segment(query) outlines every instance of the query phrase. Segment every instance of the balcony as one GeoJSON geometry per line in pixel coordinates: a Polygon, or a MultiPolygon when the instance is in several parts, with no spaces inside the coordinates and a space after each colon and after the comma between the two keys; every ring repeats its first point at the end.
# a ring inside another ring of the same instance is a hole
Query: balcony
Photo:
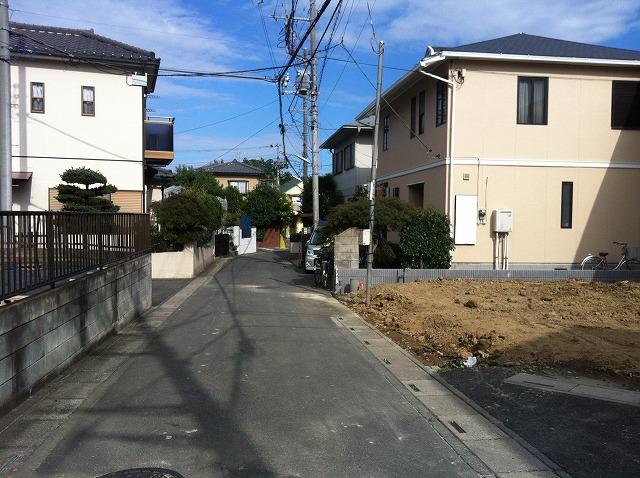
{"type": "Polygon", "coordinates": [[[173,130],[175,118],[171,117],[148,116],[144,122],[145,142],[144,157],[147,164],[155,166],[167,166],[174,160],[173,130]]]}

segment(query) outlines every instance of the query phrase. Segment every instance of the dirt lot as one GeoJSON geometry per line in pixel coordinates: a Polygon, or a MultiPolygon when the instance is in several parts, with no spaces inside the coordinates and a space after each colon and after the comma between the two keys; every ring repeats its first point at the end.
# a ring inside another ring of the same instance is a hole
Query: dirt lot
{"type": "Polygon", "coordinates": [[[459,365],[470,356],[476,356],[479,365],[486,364],[527,367],[585,374],[617,376],[636,385],[640,384],[640,284],[625,282],[609,284],[574,281],[560,282],[439,280],[374,287],[371,306],[368,310],[364,303],[364,291],[338,296],[342,301],[391,338],[429,364],[443,366],[459,365]]]}

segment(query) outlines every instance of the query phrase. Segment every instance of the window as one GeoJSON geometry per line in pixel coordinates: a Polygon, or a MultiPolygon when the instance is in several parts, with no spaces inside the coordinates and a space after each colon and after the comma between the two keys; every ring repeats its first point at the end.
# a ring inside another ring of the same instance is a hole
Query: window
{"type": "Polygon", "coordinates": [[[445,124],[447,121],[447,112],[448,107],[447,103],[448,99],[448,85],[443,82],[438,80],[436,90],[436,127],[445,124]]]}
{"type": "Polygon", "coordinates": [[[410,122],[410,136],[412,139],[415,135],[416,127],[416,98],[415,96],[411,98],[410,109],[410,115],[411,113],[410,122]]]}
{"type": "Polygon", "coordinates": [[[395,198],[399,198],[400,194],[400,188],[398,187],[394,187],[392,191],[392,196],[395,198]]]}
{"type": "Polygon", "coordinates": [[[548,78],[534,77],[518,77],[517,124],[547,125],[548,96],[548,78]]]}
{"type": "Polygon", "coordinates": [[[573,198],[573,182],[562,182],[561,205],[561,228],[566,229],[572,229],[572,220],[573,198]]]}
{"type": "Polygon", "coordinates": [[[94,87],[86,86],[82,86],[81,92],[82,96],[82,116],[95,116],[95,92],[94,87]]]}
{"type": "Polygon", "coordinates": [[[228,180],[228,185],[235,188],[242,194],[244,194],[248,193],[248,181],[238,180],[228,180]]]}
{"type": "Polygon", "coordinates": [[[44,89],[44,83],[31,82],[31,113],[45,113],[45,102],[44,89]]]}
{"type": "Polygon", "coordinates": [[[344,148],[343,152],[343,156],[344,170],[348,170],[353,168],[355,166],[354,157],[354,145],[353,143],[344,148]]]}
{"type": "Polygon", "coordinates": [[[611,127],[614,129],[640,129],[640,82],[636,81],[613,81],[612,88],[612,110],[611,127]]]}
{"type": "Polygon", "coordinates": [[[418,107],[418,134],[423,135],[425,130],[424,125],[425,112],[426,102],[426,98],[425,91],[421,91],[419,94],[418,107]]]}
{"type": "Polygon", "coordinates": [[[383,122],[383,149],[384,151],[388,150],[389,144],[389,134],[390,120],[389,116],[385,116],[383,122]]]}
{"type": "Polygon", "coordinates": [[[334,175],[339,174],[343,171],[344,163],[343,149],[339,151],[334,151],[334,155],[333,156],[334,162],[333,173],[334,175]]]}

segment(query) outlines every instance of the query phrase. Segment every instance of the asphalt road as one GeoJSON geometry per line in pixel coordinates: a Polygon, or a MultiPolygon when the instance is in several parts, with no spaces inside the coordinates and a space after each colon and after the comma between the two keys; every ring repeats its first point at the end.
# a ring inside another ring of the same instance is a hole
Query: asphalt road
{"type": "Polygon", "coordinates": [[[402,385],[387,374],[374,357],[346,331],[333,323],[331,317],[340,313],[340,306],[329,296],[311,286],[311,276],[299,273],[278,253],[264,252],[235,259],[192,295],[161,328],[146,330],[145,348],[137,351],[49,438],[46,451],[37,452],[25,461],[26,476],[69,477],[93,477],[120,469],[147,466],[163,466],[187,477],[248,476],[388,477],[401,476],[440,477],[477,476],[433,425],[433,420],[408,396],[402,385]]]}

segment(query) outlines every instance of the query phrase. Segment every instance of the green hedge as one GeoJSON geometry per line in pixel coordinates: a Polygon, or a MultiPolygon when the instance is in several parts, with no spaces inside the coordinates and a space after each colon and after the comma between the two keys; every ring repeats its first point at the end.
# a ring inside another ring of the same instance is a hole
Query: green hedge
{"type": "Polygon", "coordinates": [[[451,253],[454,248],[454,242],[451,236],[450,223],[446,215],[436,211],[426,210],[416,213],[400,232],[400,248],[403,266],[410,268],[448,269],[451,264],[451,253]]]}

